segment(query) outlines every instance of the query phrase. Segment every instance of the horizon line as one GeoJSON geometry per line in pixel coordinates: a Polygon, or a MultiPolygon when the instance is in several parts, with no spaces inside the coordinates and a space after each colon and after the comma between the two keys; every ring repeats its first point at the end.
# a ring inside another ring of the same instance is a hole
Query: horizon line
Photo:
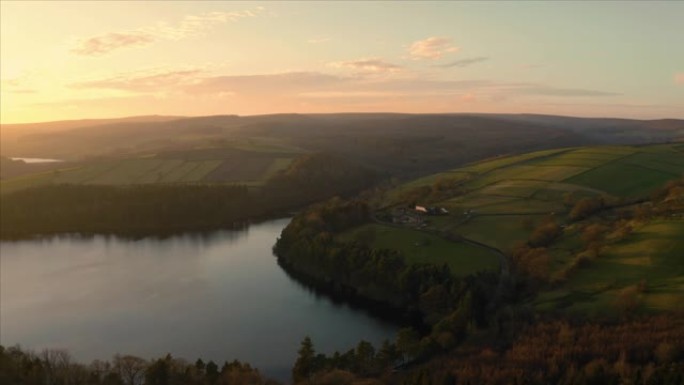
{"type": "Polygon", "coordinates": [[[131,115],[111,117],[82,118],[39,121],[15,122],[2,122],[0,118],[0,126],[17,125],[23,125],[76,122],[112,120],[129,120],[149,118],[175,118],[177,120],[210,117],[224,117],[228,116],[239,117],[275,116],[280,115],[300,115],[304,116],[319,115],[421,115],[425,116],[432,115],[487,115],[491,116],[502,115],[513,115],[522,116],[527,115],[584,119],[615,119],[641,121],[680,120],[684,120],[684,117],[671,117],[649,118],[650,119],[624,117],[605,115],[597,116],[575,115],[560,115],[544,113],[526,112],[415,112],[377,111],[372,112],[364,111],[345,111],[341,112],[281,112],[254,114],[233,114],[229,113],[223,114],[191,115],[169,115],[157,114],[131,115]]]}

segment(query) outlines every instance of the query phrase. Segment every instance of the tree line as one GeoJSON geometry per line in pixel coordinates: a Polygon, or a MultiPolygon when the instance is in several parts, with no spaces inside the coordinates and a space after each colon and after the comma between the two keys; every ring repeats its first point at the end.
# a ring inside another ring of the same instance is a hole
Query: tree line
{"type": "Polygon", "coordinates": [[[282,265],[315,281],[318,287],[333,293],[357,296],[419,315],[422,324],[400,330],[394,342],[387,342],[377,349],[364,342],[352,350],[330,356],[313,353],[312,341],[303,341],[299,358],[293,370],[293,378],[296,383],[333,371],[343,371],[359,376],[377,376],[399,365],[423,361],[452,349],[465,339],[470,331],[486,327],[488,322],[488,306],[495,294],[499,278],[497,273],[485,272],[463,278],[455,277],[447,265],[407,263],[401,253],[395,250],[372,248],[360,242],[340,242],[335,239],[336,234],[369,221],[371,213],[367,202],[359,199],[352,200],[333,199],[327,202],[315,205],[294,218],[284,230],[274,247],[274,252],[282,265]]]}
{"type": "Polygon", "coordinates": [[[293,163],[288,169],[272,178],[261,188],[253,189],[243,186],[208,184],[160,184],[113,186],[64,184],[35,187],[0,196],[0,239],[11,239],[59,233],[107,233],[138,237],[150,235],[166,235],[186,231],[198,231],[242,226],[249,220],[282,215],[293,209],[337,195],[352,194],[373,184],[379,178],[376,174],[362,167],[326,154],[310,154],[302,157],[293,163]]]}
{"type": "Polygon", "coordinates": [[[130,355],[115,355],[112,360],[95,360],[88,364],[82,364],[75,361],[67,350],[47,349],[37,353],[23,349],[19,346],[7,347],[0,346],[0,384],[5,385],[279,385],[276,381],[266,379],[253,367],[240,361],[224,362],[221,366],[213,361],[204,362],[201,358],[193,363],[173,357],[169,354],[160,358],[149,360],[130,355]]]}

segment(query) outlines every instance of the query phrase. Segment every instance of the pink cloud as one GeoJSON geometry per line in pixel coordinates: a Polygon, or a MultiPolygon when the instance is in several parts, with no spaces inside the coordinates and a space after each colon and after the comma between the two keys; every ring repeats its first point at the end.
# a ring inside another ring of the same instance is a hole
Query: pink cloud
{"type": "Polygon", "coordinates": [[[97,56],[121,48],[148,45],[154,41],[155,37],[149,33],[141,31],[132,31],[128,32],[114,32],[94,37],[81,41],[77,46],[72,49],[72,52],[79,55],[92,56],[97,56]]]}
{"type": "Polygon", "coordinates": [[[444,54],[457,52],[459,48],[453,45],[451,38],[441,37],[431,37],[415,42],[409,47],[409,54],[414,59],[424,59],[435,60],[440,59],[444,54]]]}
{"type": "Polygon", "coordinates": [[[358,59],[360,60],[355,60],[329,63],[332,67],[351,69],[356,71],[361,74],[376,73],[374,74],[385,73],[393,73],[401,71],[402,67],[379,59],[358,59]]]}
{"type": "Polygon", "coordinates": [[[80,82],[71,85],[71,87],[81,89],[112,89],[129,91],[134,92],[155,92],[161,90],[173,90],[199,82],[202,78],[204,71],[198,68],[192,68],[188,69],[157,69],[120,74],[107,78],[80,82]]]}
{"type": "Polygon", "coordinates": [[[254,10],[223,12],[211,12],[195,15],[188,15],[175,25],[169,25],[163,22],[153,26],[143,27],[128,31],[112,32],[79,40],[70,51],[75,54],[85,56],[99,56],[125,47],[140,47],[148,45],[160,40],[177,40],[198,35],[218,25],[236,21],[245,18],[258,16],[265,8],[258,7],[254,10]]]}
{"type": "Polygon", "coordinates": [[[675,84],[680,85],[684,85],[684,72],[680,72],[675,74],[674,79],[675,84]]]}

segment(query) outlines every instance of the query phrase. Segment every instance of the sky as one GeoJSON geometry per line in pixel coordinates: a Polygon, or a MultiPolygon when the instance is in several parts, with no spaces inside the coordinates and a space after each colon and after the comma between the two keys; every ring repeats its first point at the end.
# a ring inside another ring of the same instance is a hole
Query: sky
{"type": "Polygon", "coordinates": [[[184,115],[359,112],[443,113],[447,112],[536,113],[581,116],[640,118],[684,118],[684,1],[645,2],[483,2],[222,2],[218,1],[84,2],[38,2],[0,1],[0,123],[12,123],[144,115],[184,115]]]}

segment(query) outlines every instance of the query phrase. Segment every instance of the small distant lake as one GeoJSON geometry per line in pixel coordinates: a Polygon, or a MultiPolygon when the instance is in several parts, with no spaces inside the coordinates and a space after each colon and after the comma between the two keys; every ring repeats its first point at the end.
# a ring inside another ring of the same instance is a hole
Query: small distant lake
{"type": "Polygon", "coordinates": [[[248,362],[270,377],[287,381],[301,341],[307,335],[313,339],[317,351],[329,353],[351,349],[362,339],[378,344],[384,339],[392,339],[399,326],[373,317],[364,312],[317,295],[290,278],[278,265],[270,249],[290,219],[278,219],[254,225],[243,231],[220,231],[199,235],[180,235],[165,239],[130,240],[109,236],[82,237],[61,236],[38,240],[0,243],[0,343],[6,346],[18,343],[28,349],[67,348],[81,363],[95,359],[110,359],[116,352],[136,355],[146,358],[161,357],[167,353],[193,361],[199,358],[219,362],[236,359],[248,362]]]}
{"type": "Polygon", "coordinates": [[[63,162],[65,161],[59,159],[41,158],[30,158],[16,157],[12,157],[11,160],[18,161],[23,161],[26,163],[32,164],[43,163],[48,163],[63,162]]]}

